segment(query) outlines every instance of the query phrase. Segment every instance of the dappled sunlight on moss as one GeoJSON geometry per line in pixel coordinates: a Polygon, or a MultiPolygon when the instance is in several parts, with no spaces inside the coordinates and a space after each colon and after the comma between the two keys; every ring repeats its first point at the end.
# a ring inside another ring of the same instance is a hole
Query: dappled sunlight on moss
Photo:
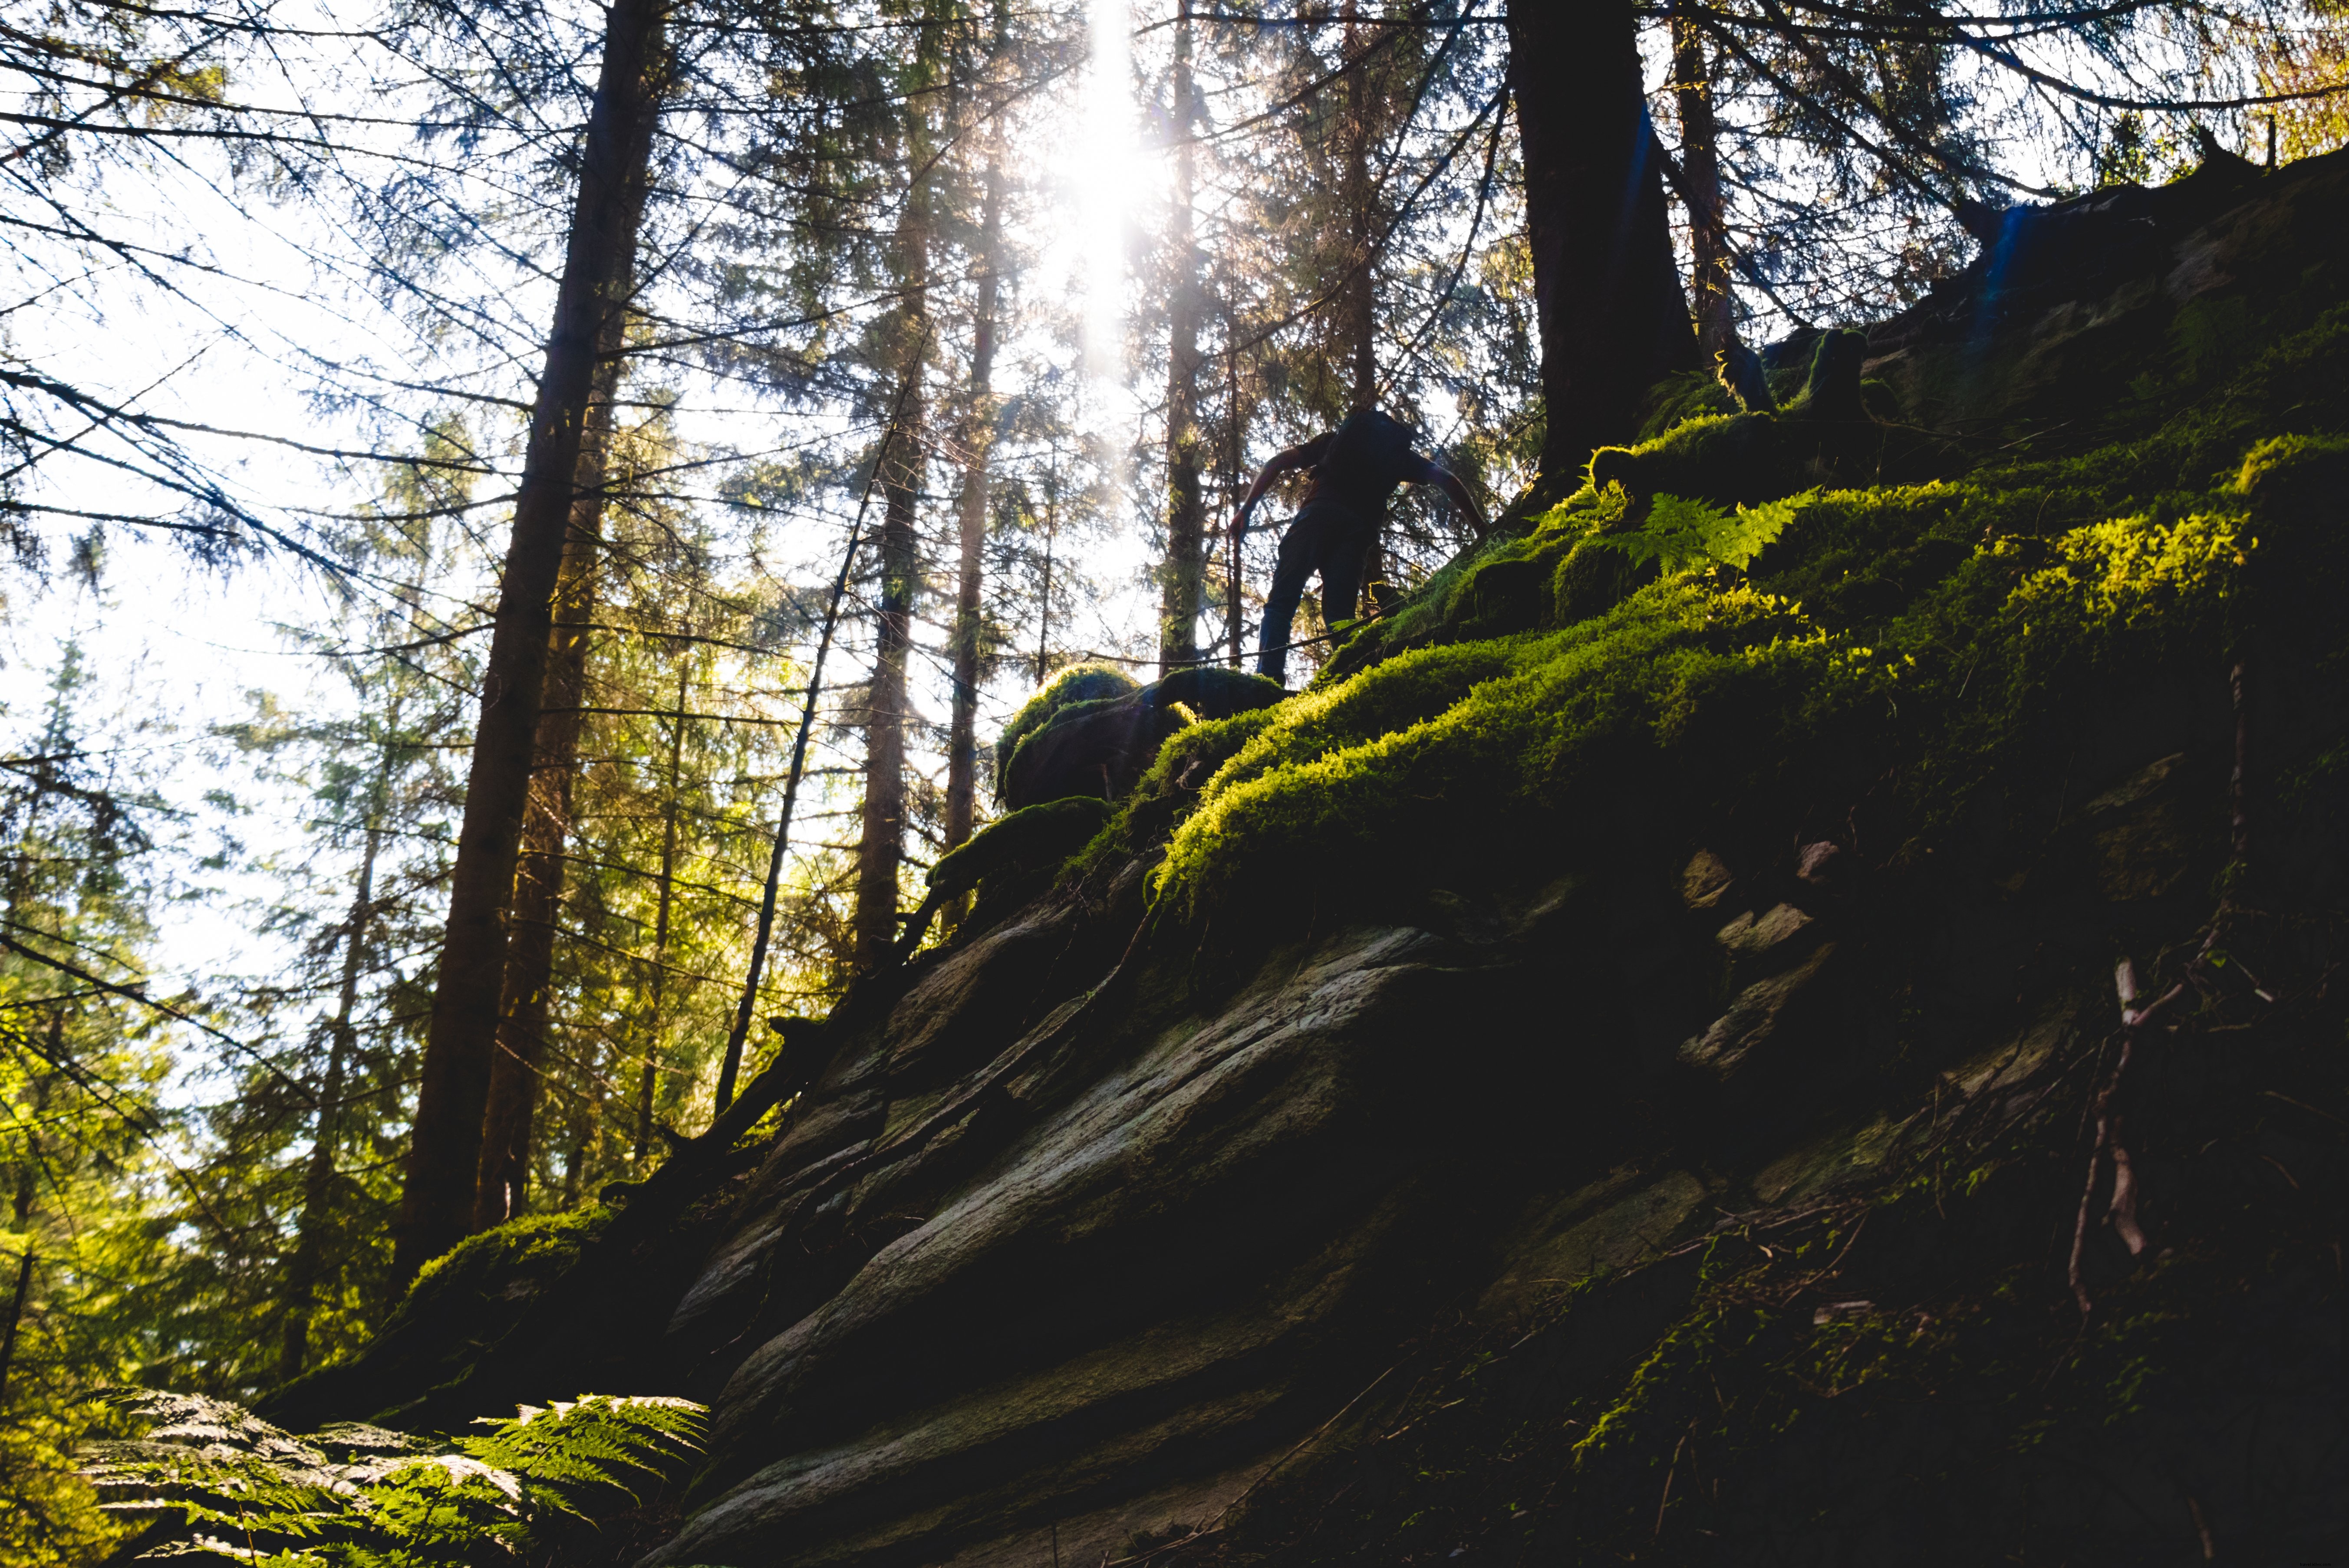
{"type": "Polygon", "coordinates": [[[1746,576],[1723,566],[1655,582],[1605,614],[1557,631],[1418,649],[1282,705],[1204,787],[1197,809],[1174,834],[1157,886],[1192,918],[1238,894],[1274,900],[1426,857],[1473,855],[1529,831],[1561,833],[1611,817],[1607,794],[1666,778],[1687,811],[1714,812],[1754,788],[1794,787],[1814,758],[1868,743],[1899,759],[1917,822],[1945,820],[1991,772],[2095,701],[2099,685],[2219,661],[2238,634],[2244,575],[2260,544],[2240,489],[2166,497],[2151,509],[2095,516],[2087,488],[2031,486],[2017,493],[1976,481],[1826,493],[1803,505],[1746,576]],[[2002,531],[2053,520],[2070,524],[2046,535],[2002,531]]]}
{"type": "Polygon", "coordinates": [[[1790,603],[1741,585],[1717,590],[1688,575],[1650,587],[1609,616],[1556,633],[1423,653],[1369,672],[1345,688],[1289,706],[1207,786],[1199,809],[1174,835],[1157,885],[1185,913],[1197,913],[1243,882],[1271,893],[1300,870],[1448,852],[1523,824],[1529,813],[1560,811],[1626,750],[1717,752],[1717,718],[1741,733],[1765,693],[1780,696],[1785,715],[1808,723],[1815,709],[1855,701],[1886,677],[1876,666],[1843,659],[1790,603]],[[1427,711],[1462,686],[1466,689],[1439,711],[1427,711]]]}
{"type": "MultiPolygon", "coordinates": [[[[2116,687],[2183,671],[2213,671],[2250,624],[2256,564],[2284,561],[2301,605],[2319,603],[2349,571],[2349,551],[2315,539],[2307,495],[2332,496],[2349,440],[2308,433],[2349,425],[2349,306],[2181,363],[2179,345],[2155,334],[2143,387],[2116,388],[2100,446],[2048,456],[2027,442],[1919,445],[1947,471],[1915,482],[1810,490],[1764,514],[1729,512],[1816,485],[1820,423],[1704,412],[1673,424],[1624,457],[1693,482],[1651,485],[1669,503],[1586,484],[1513,536],[1495,536],[1448,563],[1399,610],[1350,641],[1305,693],[1268,711],[1184,731],[1078,864],[1088,873],[1169,841],[1154,885],[1184,918],[1200,919],[1244,892],[1253,906],[1410,881],[1410,861],[1479,860],[1504,872],[1537,836],[1559,844],[1656,809],[1698,822],[1764,790],[1796,799],[1849,766],[1888,780],[1913,831],[1951,821],[1982,784],[2091,715],[2116,687]]],[[[1675,390],[1679,406],[1710,407],[1694,383],[1675,390]]],[[[2335,616],[2309,634],[2341,642],[2335,616]]]]}
{"type": "Polygon", "coordinates": [[[611,1217],[611,1212],[598,1203],[573,1211],[525,1215],[471,1237],[423,1267],[391,1322],[394,1326],[403,1317],[464,1309],[466,1300],[505,1287],[515,1276],[566,1265],[611,1217]]]}

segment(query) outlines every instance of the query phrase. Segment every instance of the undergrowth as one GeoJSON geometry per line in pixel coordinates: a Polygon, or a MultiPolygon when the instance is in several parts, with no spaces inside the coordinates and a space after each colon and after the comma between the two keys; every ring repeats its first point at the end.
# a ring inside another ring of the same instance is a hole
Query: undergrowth
{"type": "Polygon", "coordinates": [[[126,1550],[136,1560],[168,1558],[288,1568],[419,1568],[446,1564],[469,1568],[524,1555],[562,1519],[585,1520],[625,1502],[698,1446],[703,1407],[678,1398],[590,1396],[543,1408],[523,1407],[513,1418],[478,1420],[483,1431],[440,1441],[366,1426],[343,1425],[305,1437],[284,1432],[225,1400],[137,1389],[111,1397],[123,1414],[149,1428],[141,1437],[97,1444],[87,1473],[111,1510],[149,1522],[126,1550]]]}

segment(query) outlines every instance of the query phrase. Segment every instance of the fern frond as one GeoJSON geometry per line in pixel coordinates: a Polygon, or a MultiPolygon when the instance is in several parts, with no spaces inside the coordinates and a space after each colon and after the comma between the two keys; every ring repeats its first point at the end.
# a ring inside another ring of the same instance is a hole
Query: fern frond
{"type": "Polygon", "coordinates": [[[491,1429],[487,1435],[459,1438],[457,1447],[484,1462],[513,1472],[537,1491],[544,1491],[546,1504],[567,1512],[579,1512],[579,1497],[605,1488],[636,1499],[631,1483],[660,1472],[681,1453],[698,1450],[703,1407],[675,1398],[585,1395],[545,1408],[522,1407],[512,1419],[481,1418],[474,1424],[491,1429]]]}
{"type": "Polygon", "coordinates": [[[252,1568],[479,1568],[527,1549],[533,1527],[555,1513],[586,1517],[586,1503],[600,1491],[636,1497],[629,1485],[698,1447],[704,1408],[681,1398],[589,1396],[544,1408],[523,1408],[514,1418],[481,1420],[489,1433],[441,1443],[363,1425],[342,1425],[304,1437],[284,1432],[228,1401],[149,1390],[119,1390],[107,1397],[124,1413],[151,1425],[142,1436],[99,1444],[85,1471],[113,1511],[178,1516],[181,1531],[141,1554],[143,1559],[191,1558],[252,1568]]]}
{"type": "Polygon", "coordinates": [[[1636,562],[1656,562],[1668,573],[1699,566],[1723,565],[1741,571],[1782,533],[1796,514],[1817,496],[1816,489],[1789,498],[1729,512],[1702,501],[1661,493],[1652,498],[1647,519],[1638,530],[1597,538],[1596,543],[1628,554],[1636,562]]]}

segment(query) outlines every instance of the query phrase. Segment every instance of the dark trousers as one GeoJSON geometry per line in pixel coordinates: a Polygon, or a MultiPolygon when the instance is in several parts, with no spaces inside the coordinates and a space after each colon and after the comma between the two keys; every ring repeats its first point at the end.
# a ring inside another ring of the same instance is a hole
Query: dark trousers
{"type": "Polygon", "coordinates": [[[1257,673],[1285,681],[1287,645],[1290,642],[1291,625],[1308,575],[1319,574],[1324,624],[1354,618],[1364,565],[1377,531],[1375,522],[1366,523],[1345,508],[1326,503],[1309,503],[1294,518],[1282,539],[1262,624],[1257,673]]]}

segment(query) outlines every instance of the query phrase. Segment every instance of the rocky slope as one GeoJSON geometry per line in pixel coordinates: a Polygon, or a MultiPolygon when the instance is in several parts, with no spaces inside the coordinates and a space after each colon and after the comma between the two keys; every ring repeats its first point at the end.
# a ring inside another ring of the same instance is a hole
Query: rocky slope
{"type": "MultiPolygon", "coordinates": [[[[2291,1561],[2339,1549],[2343,1012],[2330,983],[2342,898],[2349,455],[2349,164],[2323,159],[2264,178],[2243,167],[2009,219],[2007,243],[1920,308],[1871,331],[1868,422],[1801,435],[1789,481],[1827,488],[1744,518],[1589,489],[1449,569],[1298,699],[1176,731],[1112,825],[1068,868],[981,890],[981,918],[795,1039],[766,1097],[806,1090],[756,1127],[729,1125],[598,1214],[493,1233],[429,1278],[369,1356],[287,1391],[274,1415],[450,1422],[508,1399],[657,1387],[713,1405],[709,1458],[647,1560],[662,1564],[1092,1563],[1139,1557],[1287,1561],[2291,1561]]],[[[1688,387],[1636,457],[1687,470],[1795,438],[1688,387]]]]}

